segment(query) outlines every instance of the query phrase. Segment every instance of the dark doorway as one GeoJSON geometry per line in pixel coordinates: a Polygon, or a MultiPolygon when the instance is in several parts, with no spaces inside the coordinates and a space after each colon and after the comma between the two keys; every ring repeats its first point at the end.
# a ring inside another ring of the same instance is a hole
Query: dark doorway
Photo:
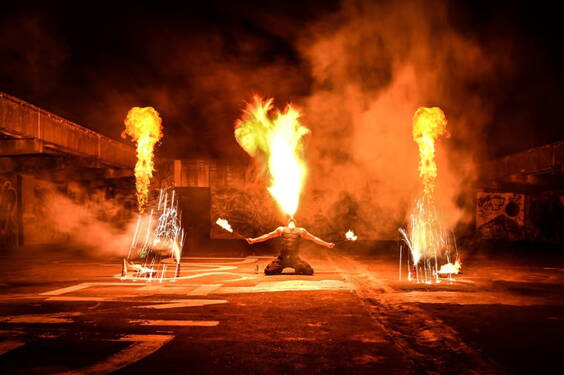
{"type": "Polygon", "coordinates": [[[178,195],[179,204],[182,211],[182,218],[183,224],[187,237],[183,250],[183,256],[190,256],[196,254],[200,254],[204,253],[209,245],[210,219],[210,189],[205,187],[186,187],[182,188],[176,188],[178,195]]]}

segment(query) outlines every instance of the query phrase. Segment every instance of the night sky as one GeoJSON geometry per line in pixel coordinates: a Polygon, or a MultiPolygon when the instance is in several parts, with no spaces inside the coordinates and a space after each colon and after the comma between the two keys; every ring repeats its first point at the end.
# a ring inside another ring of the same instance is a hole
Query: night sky
{"type": "MultiPolygon", "coordinates": [[[[233,124],[246,101],[255,93],[274,97],[278,103],[292,102],[299,103],[316,89],[310,63],[300,51],[301,41],[310,34],[311,26],[328,17],[337,17],[343,5],[338,1],[226,1],[208,0],[195,5],[185,4],[183,8],[164,8],[158,1],[149,6],[139,3],[128,6],[102,5],[97,2],[88,6],[76,2],[55,7],[37,6],[0,7],[0,90],[115,138],[120,136],[126,111],[133,106],[154,106],[164,119],[165,137],[161,149],[163,154],[174,157],[202,156],[234,157],[243,155],[232,137],[233,124]]],[[[493,59],[500,72],[493,79],[468,81],[465,88],[489,103],[491,112],[482,131],[476,134],[485,145],[485,157],[493,157],[564,139],[564,129],[561,112],[564,89],[561,13],[543,2],[437,1],[429,3],[430,12],[435,4],[444,5],[446,22],[457,34],[483,47],[485,57],[493,59]]],[[[390,82],[379,78],[378,85],[384,86],[390,82]]]]}

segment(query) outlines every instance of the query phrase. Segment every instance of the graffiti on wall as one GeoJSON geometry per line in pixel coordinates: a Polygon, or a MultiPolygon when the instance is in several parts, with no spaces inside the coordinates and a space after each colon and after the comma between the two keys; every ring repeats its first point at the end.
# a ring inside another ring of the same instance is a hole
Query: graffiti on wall
{"type": "Polygon", "coordinates": [[[476,219],[476,230],[481,237],[487,239],[503,239],[515,241],[520,240],[524,240],[526,236],[525,225],[525,194],[503,193],[497,193],[477,192],[476,219]]]}
{"type": "Polygon", "coordinates": [[[19,227],[18,209],[17,176],[0,176],[0,248],[4,247],[8,248],[18,246],[19,227]]]}

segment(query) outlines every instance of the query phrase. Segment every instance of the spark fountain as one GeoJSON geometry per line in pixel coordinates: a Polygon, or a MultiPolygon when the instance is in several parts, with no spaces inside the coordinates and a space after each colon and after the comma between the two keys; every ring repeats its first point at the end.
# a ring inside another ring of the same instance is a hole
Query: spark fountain
{"type": "MultiPolygon", "coordinates": [[[[410,251],[406,261],[407,263],[408,280],[427,283],[440,282],[440,277],[447,277],[452,281],[452,275],[458,273],[461,265],[454,236],[448,234],[442,224],[435,203],[434,196],[437,173],[437,166],[435,160],[435,144],[439,137],[446,134],[447,121],[443,111],[439,107],[427,108],[421,107],[415,113],[413,119],[413,139],[417,143],[419,151],[419,173],[423,186],[422,196],[415,202],[414,207],[408,221],[408,232],[403,228],[398,229],[402,237],[402,241],[410,251]],[[451,264],[453,252],[457,260],[451,264]],[[440,262],[447,262],[439,267],[440,262]]],[[[401,278],[401,269],[403,245],[400,245],[400,280],[401,278]]]]}
{"type": "Polygon", "coordinates": [[[168,191],[161,188],[156,206],[151,209],[149,214],[139,215],[127,258],[123,260],[122,278],[128,278],[130,269],[133,273],[132,278],[137,279],[141,278],[150,281],[154,279],[160,281],[164,279],[173,279],[179,276],[182,250],[186,238],[182,225],[181,216],[174,190],[168,191]],[[166,257],[172,260],[173,269],[167,269],[166,257]],[[167,273],[172,273],[172,276],[167,276],[167,273]]]}
{"type": "Polygon", "coordinates": [[[182,248],[185,241],[185,234],[182,226],[180,213],[174,189],[161,189],[156,204],[147,212],[147,208],[150,204],[149,193],[154,170],[154,148],[162,137],[162,121],[157,111],[151,107],[134,107],[128,113],[125,120],[125,129],[122,133],[122,137],[129,135],[136,144],[137,154],[137,161],[135,167],[136,189],[138,208],[139,213],[135,230],[129,249],[127,258],[123,259],[122,278],[127,278],[130,271],[134,271],[133,278],[143,278],[149,280],[156,278],[162,281],[165,277],[167,269],[167,263],[161,260],[168,257],[174,261],[174,279],[179,275],[182,248]]]}
{"type": "Polygon", "coordinates": [[[306,164],[303,158],[303,137],[309,133],[309,129],[302,125],[299,120],[300,112],[289,104],[283,111],[273,111],[272,99],[264,100],[255,96],[254,102],[248,105],[241,118],[235,124],[235,138],[244,150],[259,163],[266,161],[268,173],[270,179],[268,190],[277,203],[283,213],[288,216],[287,225],[281,226],[270,232],[254,238],[246,238],[248,244],[253,244],[266,241],[273,238],[281,237],[280,246],[280,255],[267,265],[264,271],[265,275],[272,275],[281,274],[285,268],[293,268],[297,274],[313,275],[314,270],[308,263],[299,257],[299,238],[305,238],[319,245],[331,248],[335,244],[324,241],[308,232],[305,228],[297,226],[294,217],[299,205],[300,198],[307,172],[306,164]]]}

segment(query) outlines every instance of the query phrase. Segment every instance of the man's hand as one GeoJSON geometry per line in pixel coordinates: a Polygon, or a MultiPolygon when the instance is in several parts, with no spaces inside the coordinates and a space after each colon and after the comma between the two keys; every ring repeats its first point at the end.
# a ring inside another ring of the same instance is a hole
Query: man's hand
{"type": "Polygon", "coordinates": [[[253,245],[255,241],[251,238],[246,238],[247,243],[252,245],[252,243],[253,245]]]}
{"type": "Polygon", "coordinates": [[[335,243],[328,243],[327,247],[330,248],[334,248],[335,247],[335,243]]]}

